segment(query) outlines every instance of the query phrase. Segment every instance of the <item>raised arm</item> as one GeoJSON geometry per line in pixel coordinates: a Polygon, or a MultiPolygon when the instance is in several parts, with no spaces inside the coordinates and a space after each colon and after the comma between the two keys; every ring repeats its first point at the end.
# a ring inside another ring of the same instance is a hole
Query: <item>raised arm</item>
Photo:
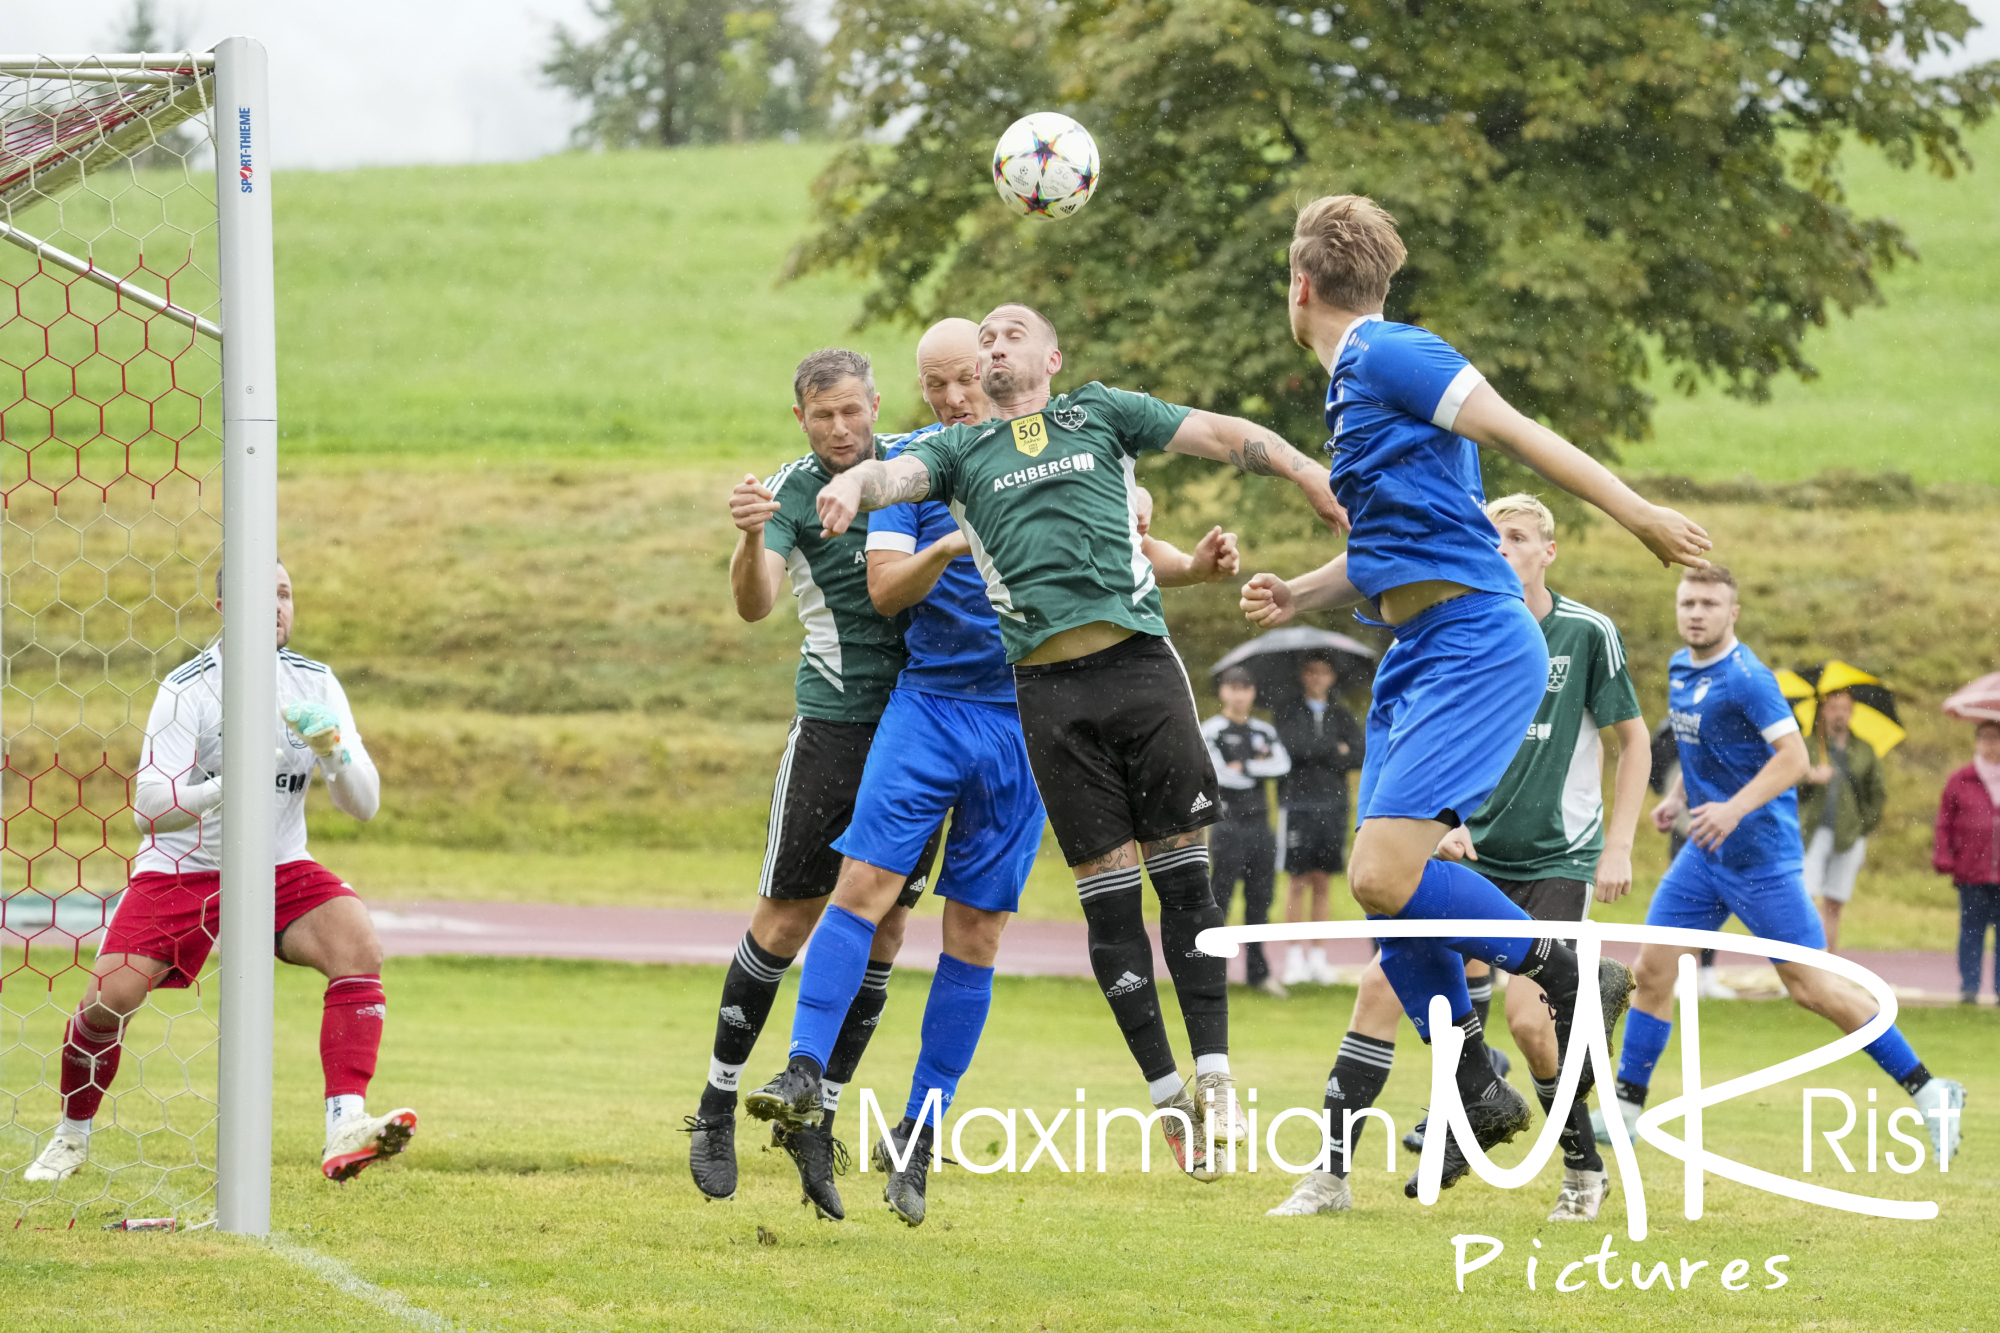
{"type": "Polygon", "coordinates": [[[1332,494],[1327,468],[1313,461],[1274,432],[1244,418],[1217,414],[1197,409],[1190,412],[1166,447],[1169,451],[1225,462],[1243,472],[1286,479],[1300,488],[1318,515],[1335,531],[1346,531],[1350,525],[1346,512],[1332,494]]]}
{"type": "Polygon", "coordinates": [[[1465,400],[1451,428],[1460,435],[1498,451],[1527,466],[1552,483],[1598,507],[1634,535],[1666,565],[1679,564],[1701,569],[1709,563],[1701,556],[1713,546],[1704,529],[1676,511],[1647,501],[1603,466],[1555,432],[1515,410],[1488,384],[1480,383],[1465,400]]]}
{"type": "Polygon", "coordinates": [[[822,536],[829,537],[846,532],[856,515],[900,503],[922,500],[930,494],[931,476],[922,459],[907,453],[890,460],[867,460],[835,476],[818,494],[816,504],[823,527],[822,536]]]}
{"type": "Polygon", "coordinates": [[[1266,630],[1276,628],[1288,622],[1301,610],[1340,607],[1363,601],[1363,595],[1347,577],[1347,553],[1343,552],[1319,568],[1289,580],[1267,573],[1258,573],[1243,586],[1239,604],[1248,619],[1266,630]]]}
{"type": "Polygon", "coordinates": [[[1174,545],[1149,534],[1142,536],[1142,551],[1154,567],[1156,583],[1162,587],[1182,587],[1214,582],[1235,576],[1241,567],[1236,534],[1224,532],[1218,525],[1205,535],[1192,553],[1182,551],[1174,545]]]}
{"type": "Polygon", "coordinates": [[[962,531],[954,531],[921,551],[910,553],[901,550],[876,548],[867,551],[867,576],[870,598],[877,611],[884,616],[893,616],[927,597],[952,559],[970,554],[970,544],[962,531]]]}
{"type": "Polygon", "coordinates": [[[730,561],[729,572],[732,596],[738,616],[749,623],[761,620],[771,612],[784,581],[785,559],[767,548],[764,541],[765,525],[781,506],[770,492],[752,475],[747,475],[732,490],[729,500],[732,521],[740,533],[730,561]]]}

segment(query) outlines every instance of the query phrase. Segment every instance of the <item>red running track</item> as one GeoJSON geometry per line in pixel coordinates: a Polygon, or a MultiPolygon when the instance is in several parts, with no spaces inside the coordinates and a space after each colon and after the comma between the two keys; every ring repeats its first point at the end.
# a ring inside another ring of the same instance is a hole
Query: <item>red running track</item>
{"type": "MultiPolygon", "coordinates": [[[[377,901],[369,903],[382,941],[390,956],[439,954],[594,959],[629,962],[728,964],[747,925],[748,912],[438,901],[408,902],[377,901]]],[[[1021,920],[1007,927],[996,966],[1002,974],[1025,976],[1088,976],[1089,970],[1083,923],[1021,920]]],[[[1842,955],[1872,970],[1909,1001],[1956,1001],[1959,992],[1955,956],[1942,952],[1848,952],[1842,955]]],[[[911,968],[921,969],[942,950],[941,922],[934,916],[910,920],[903,954],[911,968]]],[[[1337,940],[1325,944],[1331,963],[1350,969],[1366,963],[1372,951],[1365,941],[1337,940]]],[[[1761,958],[1724,954],[1718,961],[1725,974],[1763,965],[1761,958]]],[[[1637,946],[1613,944],[1607,951],[1630,962],[1637,946]]],[[[1161,976],[1167,972],[1154,929],[1155,966],[1161,976]]],[[[1232,980],[1243,980],[1243,959],[1231,960],[1232,980]]],[[[1992,990],[1992,960],[1988,959],[1987,990],[1992,990]]]]}

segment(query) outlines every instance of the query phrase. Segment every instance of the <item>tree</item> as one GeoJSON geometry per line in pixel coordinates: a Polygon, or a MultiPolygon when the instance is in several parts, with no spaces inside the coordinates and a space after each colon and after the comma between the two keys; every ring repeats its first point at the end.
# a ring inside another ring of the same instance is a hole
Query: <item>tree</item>
{"type": "Polygon", "coordinates": [[[609,147],[664,146],[768,137],[817,129],[822,121],[812,95],[821,61],[819,48],[785,4],[744,0],[592,0],[592,14],[606,25],[599,36],[587,40],[558,25],[554,33],[556,52],[541,68],[548,81],[584,101],[590,109],[574,134],[579,143],[609,147]]]}
{"type": "Polygon", "coordinates": [[[1912,57],[1957,46],[1974,22],[1957,0],[1563,0],[1354,0],[1320,7],[1235,0],[965,4],[946,0],[840,0],[829,62],[838,92],[851,105],[846,142],[815,185],[815,229],[794,258],[793,271],[849,266],[871,277],[863,321],[977,313],[1006,298],[1038,305],[1063,329],[1070,381],[1100,379],[1274,422],[1298,443],[1322,438],[1320,370],[1284,336],[1285,253],[1297,204],[1324,192],[1369,193],[1398,217],[1412,258],[1391,292],[1388,316],[1430,326],[1464,350],[1509,400],[1602,457],[1650,434],[1649,375],[1663,363],[1682,392],[1706,380],[1757,401],[1779,373],[1815,374],[1801,347],[1806,328],[1879,299],[1876,271],[1915,251],[1892,219],[1856,217],[1843,200],[1841,152],[1855,142],[1948,175],[1971,164],[1958,132],[1993,110],[2000,65],[1920,77],[1912,57]],[[1014,221],[993,196],[985,154],[1010,120],[1035,109],[1063,109],[1092,129],[1104,156],[1101,198],[1061,223],[1014,221]]]}

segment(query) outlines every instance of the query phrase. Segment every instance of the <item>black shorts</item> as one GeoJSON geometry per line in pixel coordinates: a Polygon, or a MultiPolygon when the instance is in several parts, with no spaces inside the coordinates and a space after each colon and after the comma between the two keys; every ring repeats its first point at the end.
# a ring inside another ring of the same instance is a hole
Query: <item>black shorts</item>
{"type": "MultiPolygon", "coordinates": [[[[1489,875],[1485,876],[1533,919],[1549,921],[1579,921],[1587,919],[1592,886],[1587,881],[1557,877],[1528,880],[1506,879],[1489,875]]],[[[1477,863],[1467,863],[1477,871],[1477,863]]]]}
{"type": "Polygon", "coordinates": [[[1349,822],[1347,810],[1341,806],[1289,806],[1281,810],[1280,829],[1283,851],[1283,868],[1289,875],[1317,872],[1339,873],[1345,870],[1345,848],[1349,822]]]}
{"type": "MultiPolygon", "coordinates": [[[[759,895],[781,900],[817,899],[833,893],[844,857],[830,845],[846,830],[853,817],[856,796],[876,728],[874,724],[856,724],[795,717],[778,770],[767,828],[767,845],[758,888],[759,895]]],[[[927,888],[942,830],[927,842],[898,900],[900,906],[914,906],[927,888]]]]}
{"type": "Polygon", "coordinates": [[[1031,768],[1067,864],[1077,866],[1131,842],[1148,843],[1205,828],[1219,817],[1220,793],[1186,673],[1172,645],[1164,637],[1138,633],[1110,648],[1069,661],[1015,668],[1018,705],[1031,768]]]}
{"type": "Polygon", "coordinates": [[[1260,816],[1220,821],[1210,831],[1211,890],[1217,904],[1227,913],[1238,881],[1244,884],[1247,923],[1262,924],[1265,916],[1251,913],[1267,912],[1273,896],[1278,847],[1275,835],[1265,817],[1260,816]]]}

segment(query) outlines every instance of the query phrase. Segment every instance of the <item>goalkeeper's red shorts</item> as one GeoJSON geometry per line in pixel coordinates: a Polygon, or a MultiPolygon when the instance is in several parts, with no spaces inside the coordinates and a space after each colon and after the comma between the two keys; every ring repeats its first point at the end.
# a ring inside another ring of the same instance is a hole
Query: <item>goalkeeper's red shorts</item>
{"type": "MultiPolygon", "coordinates": [[[[128,953],[169,963],[168,970],[153,983],[156,988],[186,988],[198,976],[217,938],[219,926],[220,872],[182,873],[145,872],[133,875],[99,946],[99,954],[128,953]]],[[[276,866],[274,951],[288,926],[323,903],[342,897],[358,897],[350,885],[313,860],[305,859],[276,866]]]]}

